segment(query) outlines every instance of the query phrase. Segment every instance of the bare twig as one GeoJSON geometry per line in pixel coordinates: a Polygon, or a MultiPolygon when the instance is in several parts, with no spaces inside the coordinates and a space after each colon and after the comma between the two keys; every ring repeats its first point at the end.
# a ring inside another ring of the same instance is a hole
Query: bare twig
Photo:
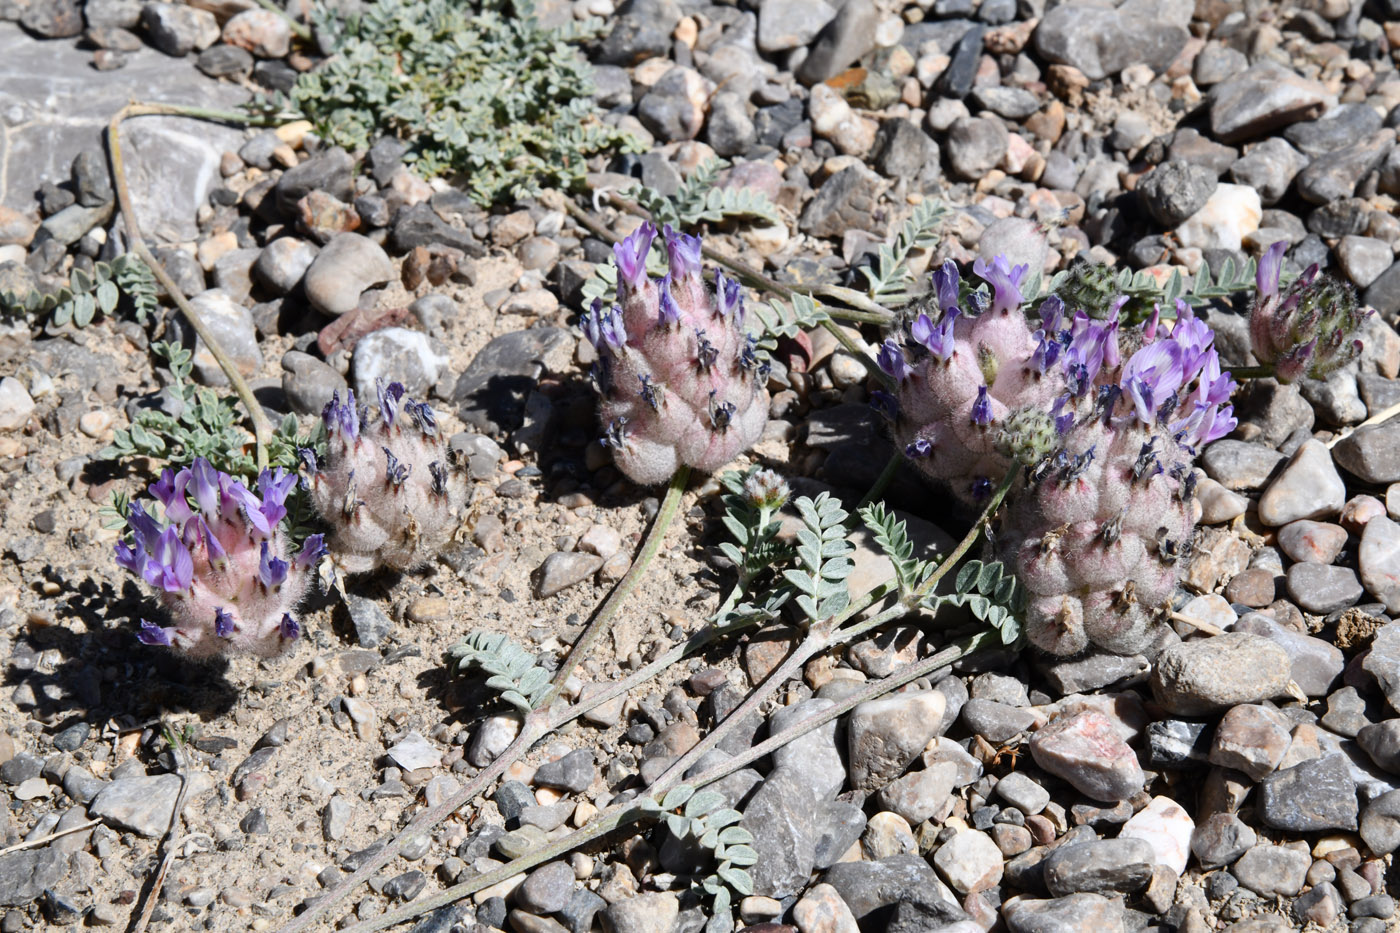
{"type": "Polygon", "coordinates": [[[176,764],[176,771],[182,782],[169,823],[160,843],[164,852],[156,875],[136,921],[130,929],[130,933],[144,933],[149,922],[163,884],[177,851],[173,843],[173,838],[181,821],[183,810],[187,800],[190,786],[188,767],[183,740],[174,730],[167,726],[164,731],[176,764]]]}
{"type": "Polygon", "coordinates": [[[80,824],[56,831],[37,839],[25,841],[0,849],[0,856],[21,850],[45,845],[54,840],[75,833],[90,829],[100,824],[101,820],[93,819],[80,824]]]}
{"type": "Polygon", "coordinates": [[[150,115],[182,116],[236,123],[259,123],[264,121],[248,115],[177,105],[133,103],[121,109],[109,122],[107,138],[114,185],[130,249],[148,266],[188,321],[227,377],[231,386],[248,412],[252,423],[256,449],[256,461],[259,469],[267,466],[267,448],[273,433],[269,419],[247,383],[206,323],[145,244],[136,218],[126,177],[119,133],[122,122],[131,117],[150,115]]]}

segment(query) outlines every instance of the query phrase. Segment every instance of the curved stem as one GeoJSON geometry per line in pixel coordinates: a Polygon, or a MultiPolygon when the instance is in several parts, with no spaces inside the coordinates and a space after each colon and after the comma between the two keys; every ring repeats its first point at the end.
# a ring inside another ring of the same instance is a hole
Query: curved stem
{"type": "Polygon", "coordinates": [[[690,475],[690,467],[683,464],[675,471],[644,543],[636,558],[622,579],[595,612],[579,639],[573,646],[555,674],[549,690],[541,702],[539,707],[547,709],[558,696],[568,678],[603,634],[608,630],[612,618],[639,583],[664,542],[666,533],[679,510],[683,494],[690,475]]]}
{"type": "MultiPolygon", "coordinates": [[[[536,742],[558,727],[619,694],[590,698],[551,716],[549,711],[569,675],[603,633],[619,607],[640,581],[651,561],[659,551],[667,530],[678,511],[690,470],[682,465],[673,477],[642,547],[632,567],[595,612],[586,629],[564,660],[539,706],[524,719],[519,734],[504,751],[454,795],[436,806],[420,811],[409,824],[351,875],[343,879],[305,911],[283,927],[279,933],[294,933],[307,927],[318,917],[342,900],[399,853],[406,842],[430,829],[473,800],[536,742]]],[[[644,670],[651,676],[664,667],[654,663],[644,670]]]]}
{"type": "Polygon", "coordinates": [[[252,422],[256,449],[256,462],[259,470],[267,466],[267,448],[273,433],[269,419],[247,383],[206,323],[145,244],[133,209],[119,136],[120,126],[126,118],[145,115],[175,115],[228,122],[259,123],[260,118],[229,112],[177,105],[134,103],[121,109],[109,123],[107,137],[114,185],[130,248],[150,269],[188,321],[227,377],[231,386],[247,411],[252,422]]]}

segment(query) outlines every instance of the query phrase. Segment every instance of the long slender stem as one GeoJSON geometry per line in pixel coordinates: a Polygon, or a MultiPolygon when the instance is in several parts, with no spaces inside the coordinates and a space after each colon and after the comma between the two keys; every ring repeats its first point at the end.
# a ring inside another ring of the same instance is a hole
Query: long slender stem
{"type": "Polygon", "coordinates": [[[239,123],[259,123],[261,119],[242,114],[178,105],[134,103],[121,109],[109,123],[107,137],[114,185],[130,248],[151,270],[189,322],[225,374],[251,419],[256,447],[256,462],[259,470],[267,465],[267,448],[273,436],[269,419],[247,383],[206,323],[145,244],[136,218],[126,177],[119,133],[122,122],[129,117],[148,115],[170,115],[239,123]]]}
{"type": "MultiPolygon", "coordinates": [[[[800,737],[844,715],[860,704],[879,697],[971,655],[996,639],[996,633],[985,629],[887,678],[875,681],[830,708],[811,714],[766,740],[698,775],[685,783],[698,788],[718,780],[756,761],[800,737]]],[[[626,824],[640,820],[646,814],[633,800],[601,813],[585,827],[492,871],[453,886],[437,894],[417,900],[413,904],[350,927],[345,933],[375,933],[462,899],[563,855],[626,824]]],[[[653,797],[661,790],[654,784],[645,794],[653,797]]]]}
{"type": "Polygon", "coordinates": [[[579,639],[573,646],[555,674],[549,690],[540,704],[541,708],[548,708],[558,696],[568,678],[609,627],[613,616],[641,581],[650,564],[662,547],[667,530],[678,512],[690,473],[690,467],[683,464],[676,471],[671,480],[646,539],[632,565],[621,580],[595,612],[579,639]]]}
{"type": "Polygon", "coordinates": [[[1019,476],[1020,468],[1013,464],[988,502],[974,525],[954,549],[947,558],[941,561],[933,573],[915,590],[914,597],[921,597],[933,588],[974,545],[1019,476]]]}
{"type": "MultiPolygon", "coordinates": [[[[536,710],[525,717],[519,734],[504,751],[454,795],[436,806],[423,810],[389,844],[384,846],[355,872],[343,879],[305,911],[282,928],[281,933],[294,933],[305,928],[328,909],[345,898],[398,853],[407,841],[429,830],[474,799],[537,741],[564,723],[573,719],[613,697],[594,697],[568,708],[555,717],[549,711],[569,675],[607,628],[612,617],[643,576],[650,562],[659,551],[666,533],[678,510],[689,474],[689,468],[682,466],[674,476],[633,566],[600,606],[556,674],[549,691],[536,710]]],[[[661,669],[652,664],[652,674],[661,669]]]]}

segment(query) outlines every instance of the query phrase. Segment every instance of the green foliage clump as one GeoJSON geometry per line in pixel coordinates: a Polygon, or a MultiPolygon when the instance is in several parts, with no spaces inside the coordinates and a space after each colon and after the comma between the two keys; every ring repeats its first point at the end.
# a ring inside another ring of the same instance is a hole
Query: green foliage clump
{"type": "Polygon", "coordinates": [[[474,631],[447,652],[448,669],[459,675],[468,675],[478,672],[486,674],[485,686],[499,693],[502,700],[526,714],[537,707],[548,693],[550,685],[550,673],[536,663],[535,657],[504,635],[487,631],[474,631]]]}
{"type": "Polygon", "coordinates": [[[1111,305],[1123,295],[1128,299],[1119,312],[1126,323],[1135,324],[1147,320],[1156,305],[1164,317],[1176,317],[1175,302],[1179,297],[1194,307],[1254,290],[1257,261],[1251,258],[1238,268],[1232,259],[1226,258],[1213,281],[1209,267],[1203,264],[1189,287],[1179,269],[1174,269],[1165,284],[1159,284],[1147,271],[1115,270],[1102,264],[1079,260],[1051,278],[1044,297],[1056,293],[1069,308],[1086,310],[1092,317],[1107,318],[1111,305]]]}
{"type": "Polygon", "coordinates": [[[588,156],[613,151],[634,151],[640,144],[633,136],[603,124],[594,101],[590,66],[572,44],[597,32],[597,21],[546,29],[539,23],[530,0],[381,0],[342,20],[322,11],[317,22],[318,39],[333,54],[320,66],[302,75],[290,93],[290,104],[310,120],[325,139],[349,149],[364,149],[380,136],[396,136],[410,145],[408,157],[425,177],[457,176],[477,202],[485,206],[507,197],[535,197],[547,186],[576,187],[582,181],[588,156]]]}
{"type": "Polygon", "coordinates": [[[657,225],[668,224],[679,229],[690,229],[702,223],[717,223],[736,218],[752,218],[774,225],[783,222],[776,206],[764,192],[755,189],[719,187],[717,183],[722,170],[730,166],[729,161],[712,156],[702,163],[684,180],[674,194],[667,196],[652,188],[640,184],[620,192],[622,196],[632,199],[649,212],[657,225]]]}
{"type": "Polygon", "coordinates": [[[99,312],[110,316],[116,311],[125,297],[135,318],[144,325],[158,308],[155,277],[149,267],[133,254],[124,254],[108,262],[95,263],[91,274],[77,267],[72,271],[68,285],[48,294],[35,290],[23,295],[12,292],[0,293],[0,317],[32,319],[51,312],[50,322],[60,328],[70,325],[82,328],[91,323],[99,312]]]}
{"type": "MultiPolygon", "coordinates": [[[[143,455],[175,470],[191,464],[196,457],[206,457],[215,468],[252,484],[259,473],[252,450],[252,435],[243,427],[243,419],[233,399],[208,388],[195,386],[189,379],[193,364],[191,351],[172,343],[158,342],[152,345],[153,353],[166,360],[174,380],[169,388],[180,414],[174,415],[155,409],[141,410],[129,428],[116,430],[113,442],[98,453],[101,459],[116,460],[143,455]]],[[[279,425],[268,447],[269,466],[295,471],[298,467],[298,448],[315,446],[315,438],[298,436],[295,416],[288,414],[279,425]]]]}

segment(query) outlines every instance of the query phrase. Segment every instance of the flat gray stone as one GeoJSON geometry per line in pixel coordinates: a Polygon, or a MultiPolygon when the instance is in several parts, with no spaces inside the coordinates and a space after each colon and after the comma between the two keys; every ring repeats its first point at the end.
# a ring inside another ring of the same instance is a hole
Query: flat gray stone
{"type": "Polygon", "coordinates": [[[1260,783],[1259,810],[1264,825],[1277,829],[1300,833],[1334,830],[1353,830],[1357,829],[1358,807],[1355,784],[1343,757],[1330,755],[1325,757],[1309,760],[1290,768],[1270,774],[1260,783]]]}
{"type": "Polygon", "coordinates": [[[1369,651],[1362,663],[1363,669],[1374,677],[1378,686],[1385,695],[1393,709],[1400,714],[1400,622],[1392,622],[1378,629],[1373,638],[1369,651]]]}
{"type": "Polygon", "coordinates": [[[34,900],[46,889],[52,888],[60,882],[68,871],[68,854],[53,848],[19,850],[0,857],[0,906],[23,906],[34,900]]]}
{"type": "Polygon", "coordinates": [[[1169,646],[1158,656],[1152,682],[1153,697],[1170,713],[1181,716],[1196,716],[1224,710],[1239,704],[1259,702],[1285,694],[1291,675],[1291,659],[1282,647],[1257,634],[1228,633],[1169,646]]]}
{"type": "MultiPolygon", "coordinates": [[[[105,786],[93,800],[88,809],[89,817],[101,819],[121,829],[129,830],[150,838],[162,836],[169,826],[181,785],[181,778],[176,773],[117,779],[105,786]]],[[[189,774],[191,786],[186,803],[191,803],[200,795],[214,788],[214,780],[208,773],[196,771],[189,774]]]]}
{"type": "Polygon", "coordinates": [[[1228,143],[1260,136],[1286,125],[1318,116],[1325,108],[1329,99],[1326,89],[1319,83],[1301,77],[1286,67],[1266,60],[1214,87],[1209,94],[1211,127],[1217,138],[1228,143]]]}

